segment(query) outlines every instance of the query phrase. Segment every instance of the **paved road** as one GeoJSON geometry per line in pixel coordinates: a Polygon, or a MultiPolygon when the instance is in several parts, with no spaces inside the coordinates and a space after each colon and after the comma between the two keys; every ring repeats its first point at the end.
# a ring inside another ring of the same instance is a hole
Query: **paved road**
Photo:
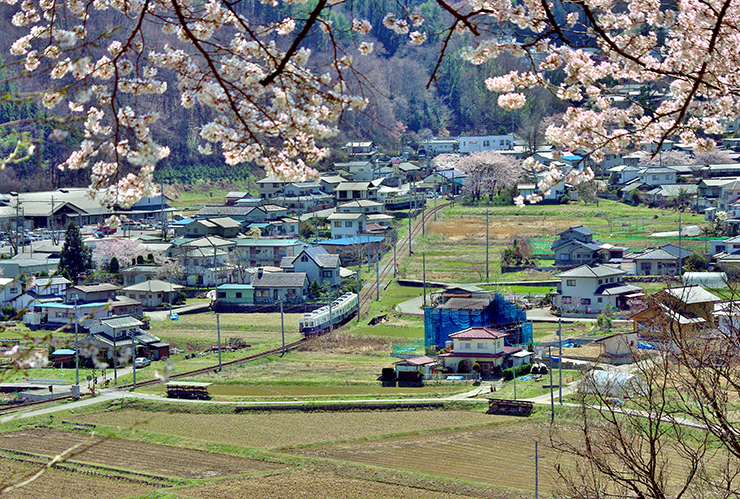
{"type": "MultiPolygon", "coordinates": [[[[208,310],[210,305],[206,303],[199,303],[201,304],[185,305],[187,306],[173,308],[172,312],[180,314],[191,313],[204,312],[208,310]]],[[[170,316],[170,310],[164,310],[162,311],[146,311],[144,312],[151,320],[160,321],[168,320],[170,316]]]]}

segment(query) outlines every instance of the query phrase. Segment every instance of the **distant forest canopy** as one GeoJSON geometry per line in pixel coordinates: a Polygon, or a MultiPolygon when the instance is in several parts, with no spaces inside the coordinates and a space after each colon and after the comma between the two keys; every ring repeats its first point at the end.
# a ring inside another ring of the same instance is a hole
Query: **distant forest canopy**
{"type": "MultiPolygon", "coordinates": [[[[333,162],[345,159],[341,147],[349,140],[372,140],[390,155],[399,154],[402,146],[416,147],[420,140],[434,136],[447,136],[516,133],[523,129],[538,129],[543,118],[563,110],[565,106],[547,91],[535,88],[525,108],[512,112],[503,110],[495,103],[498,95],[487,90],[484,82],[486,78],[503,74],[517,67],[518,61],[510,56],[501,56],[493,62],[475,66],[461,59],[458,53],[474,39],[455,38],[432,83],[426,88],[438,59],[441,41],[439,34],[450,21],[434,0],[410,1],[409,10],[417,10],[426,17],[421,29],[429,35],[428,41],[420,46],[409,45],[407,36],[397,34],[382,25],[383,17],[398,6],[389,0],[356,0],[342,10],[332,10],[334,25],[349,24],[352,18],[367,19],[373,24],[370,41],[375,43],[374,52],[364,56],[355,49],[351,33],[341,33],[340,41],[353,57],[353,69],[358,78],[348,82],[350,89],[361,92],[371,100],[365,112],[345,113],[340,134],[323,144],[332,148],[332,155],[318,168],[325,171],[333,162]]],[[[19,67],[11,65],[0,70],[0,123],[16,121],[15,133],[30,133],[39,143],[33,159],[0,170],[0,192],[45,190],[65,186],[86,186],[89,179],[89,171],[61,171],[56,168],[82,140],[81,132],[70,126],[67,138],[56,141],[49,135],[56,125],[44,122],[48,112],[31,100],[17,101],[11,97],[43,88],[45,82],[37,80],[12,80],[19,67]]],[[[190,183],[198,179],[216,180],[229,179],[238,181],[263,176],[253,164],[228,166],[219,154],[203,155],[197,151],[197,139],[200,125],[206,121],[208,110],[197,105],[190,109],[182,108],[177,93],[165,93],[166,100],[157,101],[156,110],[164,117],[156,123],[154,130],[155,140],[171,149],[171,155],[159,163],[155,172],[157,183],[190,183]]],[[[302,5],[265,6],[258,0],[244,0],[235,5],[256,21],[278,21],[288,16],[301,17],[296,11],[308,12],[317,1],[311,0],[302,5]]],[[[327,35],[318,30],[304,42],[312,50],[311,61],[317,67],[330,61],[332,46],[327,35]]],[[[0,34],[0,62],[11,62],[9,48],[23,31],[8,25],[0,34]]],[[[14,148],[15,137],[7,131],[0,136],[0,153],[7,154],[14,148]]],[[[159,74],[171,86],[177,86],[176,78],[163,72],[159,74]]],[[[0,4],[0,18],[9,19],[9,6],[0,4]]],[[[151,37],[163,36],[160,30],[151,28],[151,37]]],[[[111,24],[121,22],[120,17],[111,20],[111,24]]],[[[565,17],[566,12],[558,12],[558,17],[565,17]]]]}

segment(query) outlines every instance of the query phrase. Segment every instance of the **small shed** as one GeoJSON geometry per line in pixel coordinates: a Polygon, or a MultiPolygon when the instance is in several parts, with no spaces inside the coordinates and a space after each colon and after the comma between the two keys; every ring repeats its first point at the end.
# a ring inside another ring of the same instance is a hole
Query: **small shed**
{"type": "Polygon", "coordinates": [[[152,360],[159,360],[167,358],[170,356],[170,344],[161,341],[148,344],[147,347],[151,356],[152,360]]]}
{"type": "Polygon", "coordinates": [[[635,374],[611,371],[593,370],[586,373],[578,387],[579,393],[598,395],[602,397],[619,397],[621,398],[638,396],[646,392],[646,381],[642,377],[635,374]]]}
{"type": "Polygon", "coordinates": [[[437,364],[437,360],[427,356],[418,356],[398,361],[395,365],[396,377],[400,378],[399,373],[410,371],[422,371],[422,379],[429,379],[432,375],[433,367],[437,364]]]}
{"type": "Polygon", "coordinates": [[[75,362],[74,355],[75,357],[75,350],[71,349],[58,349],[51,353],[51,361],[54,367],[61,368],[70,367],[74,366],[75,362]]]}
{"type": "Polygon", "coordinates": [[[619,357],[632,355],[637,350],[638,336],[637,332],[630,332],[611,335],[594,341],[594,343],[600,345],[602,349],[602,355],[609,357],[619,357]]]}
{"type": "Polygon", "coordinates": [[[510,355],[511,365],[513,367],[531,363],[534,353],[526,350],[521,350],[510,355]]]}

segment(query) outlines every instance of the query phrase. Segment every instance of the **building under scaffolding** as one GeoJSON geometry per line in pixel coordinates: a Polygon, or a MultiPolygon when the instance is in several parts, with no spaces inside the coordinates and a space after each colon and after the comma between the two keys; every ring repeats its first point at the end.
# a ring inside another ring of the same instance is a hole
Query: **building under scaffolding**
{"type": "Polygon", "coordinates": [[[456,288],[449,288],[432,296],[432,306],[425,308],[424,314],[425,326],[425,347],[445,348],[450,334],[472,327],[490,327],[508,333],[506,341],[509,345],[527,344],[533,340],[532,323],[526,321],[526,313],[499,293],[494,293],[475,286],[463,286],[456,288]]]}

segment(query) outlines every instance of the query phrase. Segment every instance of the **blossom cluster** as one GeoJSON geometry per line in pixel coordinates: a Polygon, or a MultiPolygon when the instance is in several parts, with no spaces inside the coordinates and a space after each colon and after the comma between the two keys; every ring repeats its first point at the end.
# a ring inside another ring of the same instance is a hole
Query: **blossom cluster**
{"type": "MultiPolygon", "coordinates": [[[[281,38],[298,36],[302,20],[285,17],[282,21],[256,24],[238,14],[229,4],[215,0],[171,2],[131,0],[21,0],[0,0],[14,7],[13,24],[28,31],[11,46],[11,52],[30,75],[48,72],[50,83],[40,97],[41,104],[49,110],[78,119],[84,125],[81,145],[57,166],[61,169],[91,169],[90,195],[115,208],[126,209],[142,197],[154,194],[153,175],[155,166],[170,154],[169,148],[156,141],[151,129],[159,119],[157,97],[170,92],[178,92],[183,108],[207,107],[208,121],[200,127],[197,148],[207,155],[218,149],[229,165],[252,162],[265,168],[268,175],[300,180],[317,174],[313,166],[329,153],[317,143],[338,133],[337,121],[346,110],[364,110],[368,99],[350,93],[341,73],[352,65],[351,57],[341,52],[328,73],[325,66],[310,67],[311,50],[279,42],[281,38]],[[162,30],[161,43],[145,32],[155,26],[162,30]],[[111,27],[112,11],[120,14],[123,25],[111,27]]],[[[369,20],[355,19],[351,30],[364,36],[373,28],[369,20]]],[[[32,145],[19,140],[19,149],[5,163],[31,155],[32,145]]],[[[318,25],[331,29],[331,22],[319,8],[318,25]]],[[[363,42],[358,48],[363,55],[373,52],[373,42],[363,42]]],[[[49,137],[62,140],[63,132],[55,131],[49,137]]],[[[425,37],[415,33],[413,41],[420,44],[425,37]]]]}

